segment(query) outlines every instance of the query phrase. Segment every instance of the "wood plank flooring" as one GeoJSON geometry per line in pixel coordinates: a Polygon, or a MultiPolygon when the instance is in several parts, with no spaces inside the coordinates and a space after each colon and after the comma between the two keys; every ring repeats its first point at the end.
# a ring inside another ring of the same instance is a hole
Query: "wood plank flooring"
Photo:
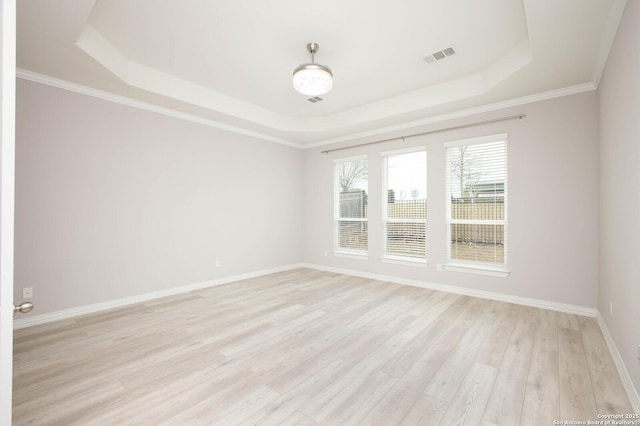
{"type": "Polygon", "coordinates": [[[596,420],[597,414],[632,413],[629,401],[595,319],[308,269],[297,269],[59,322],[15,331],[13,416],[15,425],[201,425],[359,425],[552,425],[554,420],[596,420]]]}

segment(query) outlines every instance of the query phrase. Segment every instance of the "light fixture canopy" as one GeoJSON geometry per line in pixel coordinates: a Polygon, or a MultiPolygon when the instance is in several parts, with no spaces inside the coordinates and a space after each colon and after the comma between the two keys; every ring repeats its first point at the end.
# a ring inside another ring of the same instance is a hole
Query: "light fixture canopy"
{"type": "Polygon", "coordinates": [[[316,96],[324,94],[328,92],[332,89],[332,79],[333,75],[329,67],[324,65],[318,64],[314,62],[315,55],[319,49],[318,43],[307,43],[307,49],[311,56],[311,63],[302,64],[293,71],[293,86],[296,91],[305,95],[312,96],[316,96]]]}

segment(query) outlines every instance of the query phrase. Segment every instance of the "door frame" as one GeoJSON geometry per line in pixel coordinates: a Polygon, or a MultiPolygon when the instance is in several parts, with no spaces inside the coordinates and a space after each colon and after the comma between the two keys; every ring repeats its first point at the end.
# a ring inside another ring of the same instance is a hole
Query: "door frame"
{"type": "Polygon", "coordinates": [[[14,213],[15,181],[15,100],[16,78],[16,0],[0,0],[0,74],[0,92],[1,96],[0,111],[0,425],[11,425],[13,361],[13,283],[14,261],[14,213]]]}

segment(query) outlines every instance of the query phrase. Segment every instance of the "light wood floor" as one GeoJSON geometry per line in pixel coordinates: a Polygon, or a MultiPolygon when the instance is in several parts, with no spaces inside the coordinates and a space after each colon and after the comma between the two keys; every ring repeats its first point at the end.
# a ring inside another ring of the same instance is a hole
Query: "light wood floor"
{"type": "Polygon", "coordinates": [[[629,402],[595,319],[314,270],[298,269],[69,320],[15,331],[14,424],[61,425],[195,424],[294,425],[380,424],[385,425],[552,425],[554,420],[595,420],[598,413],[632,413],[629,402]]]}

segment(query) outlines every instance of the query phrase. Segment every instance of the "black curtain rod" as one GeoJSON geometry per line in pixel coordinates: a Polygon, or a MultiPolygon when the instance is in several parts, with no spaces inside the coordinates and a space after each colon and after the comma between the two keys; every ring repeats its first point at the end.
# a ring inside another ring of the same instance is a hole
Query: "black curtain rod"
{"type": "Polygon", "coordinates": [[[446,131],[459,129],[481,125],[523,118],[527,116],[524,112],[520,114],[494,119],[475,122],[461,125],[427,131],[406,136],[401,136],[370,142],[353,145],[321,151],[322,154],[327,154],[331,152],[349,149],[359,147],[382,143],[395,140],[401,140],[403,141],[407,138],[414,137],[446,131]]]}

